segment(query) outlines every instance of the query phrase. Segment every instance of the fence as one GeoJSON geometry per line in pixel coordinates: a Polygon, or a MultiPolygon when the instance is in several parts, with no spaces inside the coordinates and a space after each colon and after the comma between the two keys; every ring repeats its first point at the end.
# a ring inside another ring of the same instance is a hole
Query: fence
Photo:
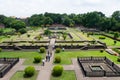
{"type": "Polygon", "coordinates": [[[0,58],[0,63],[3,64],[2,68],[0,68],[0,78],[1,78],[14,66],[18,61],[19,63],[19,58],[0,58]]]}
{"type": "Polygon", "coordinates": [[[107,58],[105,57],[94,57],[90,56],[92,57],[77,57],[78,62],[85,75],[85,76],[92,77],[104,77],[102,76],[113,77],[120,76],[120,68],[115,64],[107,58]],[[103,69],[99,71],[94,71],[90,70],[92,71],[87,71],[87,70],[83,68],[85,67],[81,64],[86,62],[89,63],[92,61],[94,64],[94,62],[98,62],[101,61],[106,63],[107,65],[105,66],[108,66],[111,70],[112,71],[108,71],[104,69],[103,69]]]}

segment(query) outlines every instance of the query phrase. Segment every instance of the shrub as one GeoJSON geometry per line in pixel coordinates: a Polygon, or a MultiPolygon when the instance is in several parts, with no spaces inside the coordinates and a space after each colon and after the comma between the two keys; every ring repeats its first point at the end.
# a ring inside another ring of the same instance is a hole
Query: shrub
{"type": "Polygon", "coordinates": [[[52,73],[53,76],[61,76],[63,71],[63,67],[61,65],[58,65],[54,66],[52,73]]]}
{"type": "Polygon", "coordinates": [[[45,48],[43,47],[40,48],[40,53],[44,53],[45,52],[45,48]]]}
{"type": "Polygon", "coordinates": [[[51,33],[52,32],[48,29],[44,30],[44,32],[45,35],[50,35],[51,33]]]}
{"type": "Polygon", "coordinates": [[[104,50],[100,50],[100,51],[102,54],[104,50]]]}
{"type": "Polygon", "coordinates": [[[22,34],[23,34],[27,32],[28,31],[24,28],[23,28],[18,31],[22,34]]]}
{"type": "Polygon", "coordinates": [[[120,62],[120,58],[117,58],[117,61],[120,62]]]}
{"type": "Polygon", "coordinates": [[[113,31],[109,31],[110,34],[114,34],[114,32],[113,31]]]}
{"type": "Polygon", "coordinates": [[[60,56],[56,56],[55,59],[55,63],[60,63],[61,61],[61,57],[60,56]]]}
{"type": "Polygon", "coordinates": [[[105,36],[100,36],[99,39],[105,39],[105,36]]]}
{"type": "Polygon", "coordinates": [[[118,43],[116,42],[118,41],[114,40],[114,44],[118,43]]]}
{"type": "Polygon", "coordinates": [[[61,52],[61,48],[56,48],[56,51],[54,52],[59,53],[61,52]]]}
{"type": "Polygon", "coordinates": [[[95,44],[97,42],[94,40],[90,43],[95,44]]]}
{"type": "Polygon", "coordinates": [[[92,32],[90,32],[86,35],[94,35],[94,33],[92,32]]]}
{"type": "Polygon", "coordinates": [[[26,77],[30,77],[33,76],[35,72],[35,68],[33,66],[29,66],[27,67],[26,67],[24,71],[26,73],[24,74],[26,77]]]}
{"type": "Polygon", "coordinates": [[[37,56],[35,57],[34,58],[34,63],[38,63],[41,62],[42,57],[41,56],[37,56]]]}
{"type": "Polygon", "coordinates": [[[119,33],[117,32],[114,33],[114,38],[118,38],[119,37],[119,33]]]}
{"type": "Polygon", "coordinates": [[[30,34],[27,34],[27,37],[30,37],[30,34]]]}
{"type": "Polygon", "coordinates": [[[0,52],[2,52],[2,48],[0,48],[0,52]]]}

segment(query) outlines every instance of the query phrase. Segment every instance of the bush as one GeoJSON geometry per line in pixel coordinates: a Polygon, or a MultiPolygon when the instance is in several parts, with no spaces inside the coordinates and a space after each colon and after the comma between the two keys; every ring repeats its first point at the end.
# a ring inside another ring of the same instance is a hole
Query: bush
{"type": "Polygon", "coordinates": [[[100,36],[99,39],[105,39],[105,36],[100,36]]]}
{"type": "Polygon", "coordinates": [[[23,34],[27,32],[28,31],[24,28],[23,28],[18,31],[22,34],[23,34]]]}
{"type": "Polygon", "coordinates": [[[24,71],[26,73],[24,74],[26,77],[30,77],[33,76],[35,72],[35,68],[32,66],[28,66],[30,67],[26,67],[24,71]]]}
{"type": "Polygon", "coordinates": [[[52,32],[48,29],[44,30],[44,32],[45,35],[50,35],[51,33],[52,32]]]}
{"type": "Polygon", "coordinates": [[[2,52],[2,48],[0,48],[0,52],[2,52]]]}
{"type": "Polygon", "coordinates": [[[118,41],[114,40],[114,44],[118,43],[116,42],[118,41]]]}
{"type": "Polygon", "coordinates": [[[53,76],[61,76],[63,71],[63,67],[59,65],[55,65],[57,66],[54,66],[52,73],[53,76]]]}
{"type": "Polygon", "coordinates": [[[42,57],[41,56],[37,56],[35,57],[34,58],[34,63],[38,63],[41,62],[42,57]]]}
{"type": "Polygon", "coordinates": [[[59,53],[61,52],[61,48],[56,48],[56,51],[54,52],[59,53]]]}
{"type": "Polygon", "coordinates": [[[117,58],[117,61],[120,62],[120,58],[117,58]]]}
{"type": "Polygon", "coordinates": [[[55,63],[60,63],[61,61],[61,57],[60,56],[56,56],[55,59],[55,63]]]}
{"type": "Polygon", "coordinates": [[[44,53],[45,52],[45,48],[43,47],[40,48],[40,53],[44,53]]]}
{"type": "Polygon", "coordinates": [[[27,34],[27,37],[30,37],[30,34],[27,34]]]}
{"type": "Polygon", "coordinates": [[[88,35],[94,35],[94,33],[93,32],[89,32],[89,33],[86,34],[88,35]]]}
{"type": "Polygon", "coordinates": [[[104,50],[100,50],[100,51],[102,54],[104,50]]]}
{"type": "Polygon", "coordinates": [[[117,31],[116,33],[115,31],[114,36],[115,39],[119,37],[119,33],[117,31]]]}

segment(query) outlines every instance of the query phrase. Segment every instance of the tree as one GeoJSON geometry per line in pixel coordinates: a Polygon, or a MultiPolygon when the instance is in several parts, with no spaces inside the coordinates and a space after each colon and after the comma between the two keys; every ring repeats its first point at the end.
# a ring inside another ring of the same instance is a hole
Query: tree
{"type": "Polygon", "coordinates": [[[6,17],[8,18],[5,18],[4,23],[5,27],[10,28],[12,28],[12,22],[16,20],[15,19],[10,17],[6,17]]]}
{"type": "Polygon", "coordinates": [[[64,32],[62,36],[65,41],[67,37],[67,33],[64,32]]]}
{"type": "Polygon", "coordinates": [[[116,21],[120,22],[120,11],[115,11],[114,13],[113,11],[112,18],[115,18],[116,21]]]}
{"type": "Polygon", "coordinates": [[[53,20],[49,17],[45,17],[44,20],[44,24],[46,25],[50,24],[49,25],[53,24],[53,20]]]}
{"type": "Polygon", "coordinates": [[[95,12],[90,12],[86,14],[83,15],[83,19],[82,22],[83,20],[83,25],[89,28],[99,28],[99,26],[100,28],[99,23],[102,17],[103,19],[104,15],[103,13],[94,11],[95,12]]]}
{"type": "Polygon", "coordinates": [[[67,17],[65,17],[62,23],[63,24],[67,26],[71,26],[72,24],[72,27],[75,23],[73,20],[67,17]]]}
{"type": "Polygon", "coordinates": [[[44,30],[44,32],[45,35],[50,35],[51,33],[52,32],[48,29],[44,30]]]}
{"type": "Polygon", "coordinates": [[[13,20],[11,24],[12,28],[16,29],[16,31],[17,31],[22,28],[26,28],[24,27],[26,26],[24,22],[18,20],[14,20],[14,22],[13,20]]]}
{"type": "Polygon", "coordinates": [[[4,15],[0,15],[0,23],[2,23],[3,24],[5,20],[6,17],[4,15]]]}
{"type": "Polygon", "coordinates": [[[111,30],[111,19],[109,18],[103,18],[100,22],[99,26],[100,24],[100,27],[101,25],[100,30],[108,31],[111,30]]]}
{"type": "Polygon", "coordinates": [[[40,15],[34,14],[36,15],[32,15],[29,19],[28,17],[28,24],[31,26],[40,26],[44,24],[44,18],[45,18],[43,14],[38,14],[40,15]]]}

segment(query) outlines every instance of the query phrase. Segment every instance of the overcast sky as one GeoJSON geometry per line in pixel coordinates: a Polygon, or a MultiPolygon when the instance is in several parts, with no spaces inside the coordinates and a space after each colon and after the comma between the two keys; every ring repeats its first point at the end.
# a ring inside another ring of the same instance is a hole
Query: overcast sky
{"type": "Polygon", "coordinates": [[[105,16],[110,16],[114,11],[119,10],[120,10],[120,0],[0,0],[0,14],[3,14],[7,16],[13,16],[22,17],[26,17],[30,16],[34,14],[44,13],[44,12],[61,13],[69,13],[67,14],[73,13],[77,13],[75,14],[81,13],[85,13],[93,11],[100,11],[107,15],[105,16]]]}

